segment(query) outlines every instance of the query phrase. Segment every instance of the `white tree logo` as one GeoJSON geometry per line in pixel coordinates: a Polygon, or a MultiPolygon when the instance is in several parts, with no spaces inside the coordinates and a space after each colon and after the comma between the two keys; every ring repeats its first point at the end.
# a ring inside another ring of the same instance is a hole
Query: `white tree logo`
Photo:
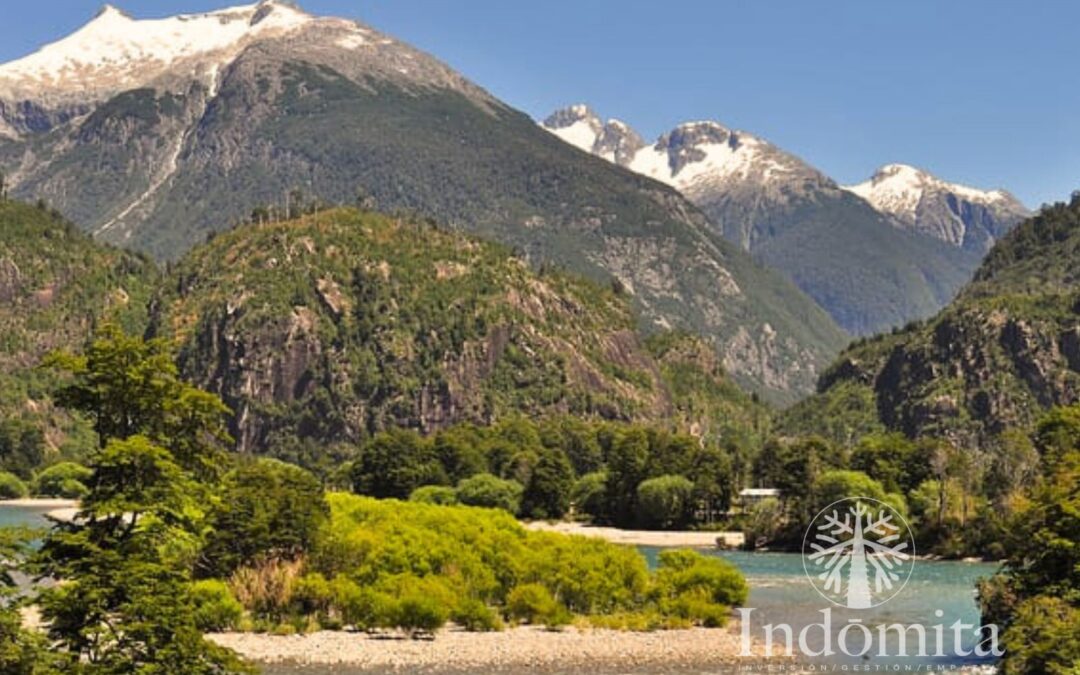
{"type": "Polygon", "coordinates": [[[909,525],[899,512],[887,504],[871,498],[848,498],[834,502],[821,511],[810,524],[803,541],[803,561],[806,574],[821,595],[835,604],[853,609],[864,609],[882,605],[901,591],[910,577],[914,564],[914,542],[909,525]]]}

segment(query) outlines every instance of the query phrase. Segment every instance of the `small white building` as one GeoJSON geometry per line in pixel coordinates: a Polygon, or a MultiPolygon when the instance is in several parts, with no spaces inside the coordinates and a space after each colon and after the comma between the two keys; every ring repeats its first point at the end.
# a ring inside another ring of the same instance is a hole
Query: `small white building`
{"type": "Polygon", "coordinates": [[[744,508],[769,498],[779,498],[781,495],[781,490],[774,488],[746,488],[739,491],[739,498],[740,502],[744,508]]]}

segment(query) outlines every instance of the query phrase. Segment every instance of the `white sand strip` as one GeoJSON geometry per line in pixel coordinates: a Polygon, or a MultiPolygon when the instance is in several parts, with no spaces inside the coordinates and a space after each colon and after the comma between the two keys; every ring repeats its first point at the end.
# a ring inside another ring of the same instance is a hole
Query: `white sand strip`
{"type": "Polygon", "coordinates": [[[619,544],[643,546],[670,547],[713,548],[718,546],[724,548],[738,548],[743,546],[745,536],[740,532],[672,531],[655,531],[625,530],[607,527],[596,527],[578,523],[533,521],[524,524],[527,529],[538,531],[546,531],[600,538],[619,544]]]}

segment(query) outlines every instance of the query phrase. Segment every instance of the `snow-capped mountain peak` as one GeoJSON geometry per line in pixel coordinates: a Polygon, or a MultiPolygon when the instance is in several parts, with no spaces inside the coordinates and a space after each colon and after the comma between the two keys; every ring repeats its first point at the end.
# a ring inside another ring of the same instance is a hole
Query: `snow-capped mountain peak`
{"type": "Polygon", "coordinates": [[[632,160],[634,156],[645,144],[641,137],[625,123],[616,119],[609,119],[606,123],[586,104],[577,104],[557,111],[544,120],[543,127],[563,140],[589,153],[597,155],[617,164],[624,165],[632,160]]]}
{"type": "Polygon", "coordinates": [[[846,188],[868,200],[879,209],[897,215],[913,215],[922,197],[927,191],[940,190],[951,192],[962,198],[976,203],[989,204],[1009,199],[1008,194],[1000,190],[985,191],[955,183],[950,183],[938,178],[927,172],[907,164],[893,163],[880,167],[869,180],[846,188]]]}
{"type": "Polygon", "coordinates": [[[844,188],[866,200],[878,210],[891,216],[907,227],[921,231],[959,246],[968,245],[988,246],[1018,220],[1026,216],[1029,212],[1015,197],[1003,190],[983,190],[943,180],[928,172],[906,164],[894,163],[880,167],[866,182],[844,188]]]}
{"type": "Polygon", "coordinates": [[[751,134],[732,130],[717,121],[702,120],[683,123],[658,138],[654,144],[648,145],[626,123],[613,119],[604,123],[588,105],[577,104],[555,112],[543,121],[542,126],[562,139],[586,151],[685,191],[691,197],[698,190],[717,190],[722,183],[728,188],[735,187],[735,183],[769,184],[783,175],[797,177],[816,173],[799,160],[751,134]]]}
{"type": "Polygon", "coordinates": [[[111,93],[147,82],[180,62],[189,61],[205,61],[208,65],[225,62],[252,40],[257,38],[282,36],[305,25],[314,18],[290,4],[273,0],[265,1],[199,14],[185,14],[162,19],[134,19],[112,5],[105,5],[91,21],[74,33],[27,56],[0,66],[0,92],[14,99],[20,93],[38,100],[47,98],[50,91],[75,91],[111,93]]]}

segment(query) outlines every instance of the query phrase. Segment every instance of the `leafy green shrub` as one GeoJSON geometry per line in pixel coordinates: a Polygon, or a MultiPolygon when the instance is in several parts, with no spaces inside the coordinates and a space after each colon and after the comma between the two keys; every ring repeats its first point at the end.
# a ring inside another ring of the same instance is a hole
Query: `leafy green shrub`
{"type": "Polygon", "coordinates": [[[605,514],[607,473],[602,471],[596,471],[585,475],[579,478],[574,485],[571,492],[571,500],[577,513],[585,514],[596,520],[602,519],[605,514]]]}
{"type": "Polygon", "coordinates": [[[303,613],[326,613],[334,602],[334,590],[328,580],[321,573],[307,573],[296,582],[292,597],[303,613]]]}
{"type": "Polygon", "coordinates": [[[25,483],[12,473],[6,472],[0,472],[0,499],[15,499],[27,497],[28,489],[25,483]]]}
{"type": "Polygon", "coordinates": [[[1011,623],[1001,637],[1006,653],[1003,672],[1007,675],[1072,675],[1080,669],[1080,610],[1058,597],[1038,595],[1020,604],[1011,623]]]}
{"type": "Polygon", "coordinates": [[[423,632],[433,632],[444,625],[449,617],[449,608],[437,599],[425,594],[418,589],[411,589],[400,597],[395,625],[408,631],[415,636],[423,632]]]}
{"type": "Polygon", "coordinates": [[[643,481],[636,489],[636,517],[640,525],[651,528],[668,528],[684,526],[692,515],[694,484],[682,475],[665,475],[643,481]]]}
{"type": "Polygon", "coordinates": [[[497,613],[485,603],[475,598],[466,598],[458,603],[451,616],[454,622],[471,632],[485,632],[502,630],[502,623],[497,613]]]}
{"type": "Polygon", "coordinates": [[[700,599],[729,607],[744,604],[750,592],[744,577],[734,565],[723,559],[705,556],[691,550],[669,550],[660,553],[658,569],[654,581],[654,592],[659,598],[668,600],[677,599],[688,593],[699,594],[700,599]]]}
{"type": "Polygon", "coordinates": [[[491,474],[484,473],[475,475],[460,482],[456,489],[456,495],[459,502],[464,505],[489,508],[500,508],[512,514],[518,513],[523,491],[521,484],[515,481],[501,479],[491,474]]]}
{"type": "Polygon", "coordinates": [[[89,494],[90,490],[85,484],[77,480],[72,479],[68,479],[61,482],[57,490],[57,496],[66,499],[81,499],[89,494]]]}
{"type": "Polygon", "coordinates": [[[200,580],[192,584],[190,595],[195,608],[194,615],[197,627],[201,630],[207,632],[228,630],[237,626],[243,614],[243,606],[233,595],[225,582],[218,580],[200,580]]]}
{"type": "Polygon", "coordinates": [[[85,495],[88,491],[86,485],[93,474],[92,470],[74,462],[60,462],[41,471],[34,479],[33,488],[34,493],[41,496],[77,499],[85,495]]]}
{"type": "Polygon", "coordinates": [[[640,553],[632,548],[613,545],[602,540],[583,537],[569,537],[553,533],[537,532],[529,534],[526,550],[518,556],[517,563],[520,571],[516,580],[520,583],[539,583],[558,595],[560,602],[573,612],[580,614],[608,613],[628,608],[639,608],[647,592],[649,577],[647,565],[640,553]]]}
{"type": "Polygon", "coordinates": [[[543,625],[550,630],[557,630],[569,624],[573,620],[573,616],[568,609],[560,604],[556,603],[552,610],[541,617],[543,625]]]}
{"type": "MultiPolygon", "coordinates": [[[[693,621],[662,612],[660,606],[686,592],[697,592],[708,601],[731,606],[745,595],[745,584],[736,568],[688,551],[681,557],[664,556],[666,572],[652,580],[644,557],[637,550],[590,538],[526,530],[511,515],[501,510],[384,500],[334,493],[327,495],[332,515],[311,555],[306,559],[308,574],[297,582],[293,594],[295,606],[317,608],[324,594],[315,572],[330,580],[332,597],[327,615],[364,629],[400,626],[421,632],[449,618],[470,630],[487,630],[498,627],[498,610],[509,619],[556,627],[567,624],[575,615],[592,616],[645,613],[660,616],[665,625],[686,625],[693,621]]],[[[711,620],[702,608],[679,610],[701,624],[711,620]]]]}
{"type": "Polygon", "coordinates": [[[369,586],[362,586],[343,575],[338,575],[331,583],[334,606],[344,622],[361,630],[371,630],[395,626],[398,618],[398,602],[389,594],[378,591],[369,586]]]}
{"type": "Polygon", "coordinates": [[[458,503],[456,492],[453,488],[446,486],[429,485],[420,487],[412,491],[409,496],[409,501],[429,504],[444,505],[453,505],[458,503]]]}
{"type": "Polygon", "coordinates": [[[730,614],[730,608],[724,604],[720,604],[712,600],[704,589],[700,588],[684,592],[662,602],[661,607],[664,614],[684,619],[693,624],[709,627],[721,627],[727,624],[730,614]]]}
{"type": "Polygon", "coordinates": [[[529,583],[515,586],[507,596],[506,605],[507,614],[510,618],[531,623],[541,623],[556,614],[559,608],[558,604],[546,587],[538,583],[529,583]]]}

